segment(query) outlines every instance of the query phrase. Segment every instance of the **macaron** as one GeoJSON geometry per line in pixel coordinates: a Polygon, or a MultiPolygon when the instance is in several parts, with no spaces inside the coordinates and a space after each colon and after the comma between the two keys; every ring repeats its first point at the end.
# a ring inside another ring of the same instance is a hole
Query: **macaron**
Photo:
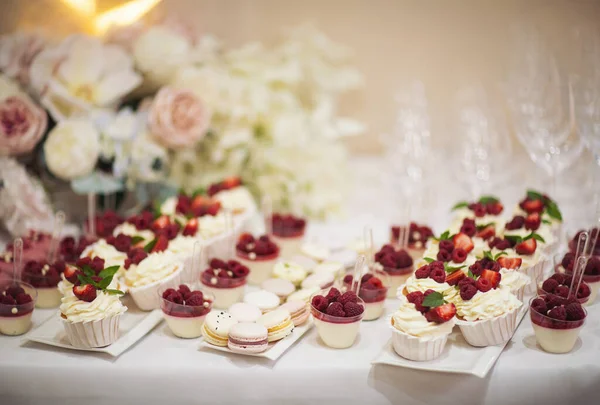
{"type": "Polygon", "coordinates": [[[299,326],[305,323],[308,319],[310,314],[306,302],[302,301],[296,301],[289,301],[282,305],[281,308],[287,309],[290,313],[292,321],[295,326],[299,326]]]}
{"type": "Polygon", "coordinates": [[[301,247],[301,253],[316,261],[320,263],[324,261],[329,257],[331,253],[329,248],[325,246],[312,243],[304,243],[301,247]]]}
{"type": "Polygon", "coordinates": [[[308,273],[304,267],[294,262],[288,261],[278,261],[273,268],[273,276],[277,278],[283,279],[289,281],[295,285],[295,286],[299,286],[306,277],[308,273]]]}
{"type": "Polygon", "coordinates": [[[243,302],[232,304],[232,306],[228,309],[229,313],[241,323],[254,322],[262,315],[262,311],[255,305],[243,302]]]}
{"type": "Polygon", "coordinates": [[[231,314],[226,311],[213,311],[206,316],[202,330],[202,334],[205,340],[209,343],[216,346],[227,346],[229,330],[234,325],[238,323],[237,319],[232,316],[231,314]]]}
{"type": "Polygon", "coordinates": [[[268,331],[265,326],[257,323],[249,322],[242,322],[234,325],[230,328],[229,333],[228,347],[233,352],[246,354],[249,353],[259,353],[265,351],[268,347],[268,331]]]}
{"type": "Polygon", "coordinates": [[[290,261],[297,264],[301,266],[308,272],[312,272],[314,268],[318,263],[314,260],[306,256],[302,255],[294,255],[288,260],[290,261]]]}
{"type": "Polygon", "coordinates": [[[276,308],[280,305],[280,298],[275,294],[271,292],[263,290],[251,292],[244,297],[244,302],[250,304],[257,306],[261,311],[263,313],[274,310],[276,308]]]}
{"type": "Polygon", "coordinates": [[[314,287],[299,290],[289,296],[288,295],[287,301],[303,301],[307,303],[309,302],[312,296],[321,290],[319,287],[314,286],[314,287]]]}
{"type": "Polygon", "coordinates": [[[326,288],[332,285],[334,281],[334,275],[331,273],[325,273],[315,273],[306,278],[302,283],[302,288],[318,287],[322,289],[326,288]]]}
{"type": "Polygon", "coordinates": [[[280,279],[274,278],[265,280],[261,285],[263,290],[271,292],[275,294],[279,297],[281,302],[285,302],[286,298],[296,290],[295,285],[291,282],[284,279],[280,279]]]}
{"type": "Polygon", "coordinates": [[[290,312],[284,308],[279,308],[261,316],[256,322],[266,327],[268,331],[268,342],[274,342],[282,339],[287,336],[293,331],[294,325],[291,318],[290,312]]]}
{"type": "Polygon", "coordinates": [[[333,261],[327,261],[322,263],[321,263],[316,266],[313,271],[314,274],[332,274],[336,278],[344,272],[345,268],[343,262],[333,261]]]}

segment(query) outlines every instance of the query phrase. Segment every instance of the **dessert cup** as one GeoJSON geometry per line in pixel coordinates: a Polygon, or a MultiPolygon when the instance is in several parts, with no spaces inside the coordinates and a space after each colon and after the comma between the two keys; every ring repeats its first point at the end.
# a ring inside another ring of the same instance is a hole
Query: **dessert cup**
{"type": "MultiPolygon", "coordinates": [[[[590,294],[585,304],[588,306],[594,303],[600,289],[600,275],[589,275],[584,273],[583,276],[582,281],[586,283],[590,288],[590,294]]],[[[566,271],[562,265],[559,261],[555,268],[555,272],[565,274],[572,275],[572,272],[566,271]]]]}
{"type": "MultiPolygon", "coordinates": [[[[375,289],[364,288],[365,283],[361,283],[361,287],[358,295],[360,299],[362,299],[364,303],[364,309],[363,320],[368,321],[378,319],[383,314],[385,306],[385,302],[388,292],[389,276],[384,272],[375,270],[372,274],[376,277],[381,280],[384,287],[375,289]]],[[[351,283],[343,282],[343,291],[349,291],[351,287],[351,283]]]]}
{"type": "Polygon", "coordinates": [[[255,285],[259,285],[260,284],[271,276],[273,268],[279,257],[279,250],[270,255],[261,256],[257,256],[254,254],[247,254],[237,249],[236,254],[236,260],[250,269],[250,273],[248,276],[248,283],[255,285]]]}
{"type": "MultiPolygon", "coordinates": [[[[365,313],[352,317],[339,317],[333,316],[323,313],[318,310],[311,304],[311,311],[318,334],[322,341],[328,346],[332,348],[341,349],[347,348],[353,345],[358,335],[361,322],[365,313]]],[[[362,299],[358,298],[358,304],[364,307],[364,303],[362,299]]]]}
{"type": "MultiPolygon", "coordinates": [[[[396,353],[402,357],[414,361],[429,361],[439,357],[443,353],[449,334],[426,337],[418,337],[410,335],[399,330],[394,326],[392,316],[388,324],[389,324],[392,330],[392,345],[396,353]]],[[[448,322],[454,322],[453,320],[448,322]]]]}
{"type": "MultiPolygon", "coordinates": [[[[530,316],[536,339],[538,343],[544,351],[552,353],[567,353],[572,350],[579,336],[580,331],[585,322],[585,318],[581,320],[573,321],[553,319],[530,308],[530,316]]],[[[530,304],[535,299],[543,296],[531,298],[530,304]]]]}
{"type": "Polygon", "coordinates": [[[129,292],[131,296],[138,308],[144,311],[149,311],[160,307],[160,302],[158,292],[159,288],[175,288],[182,283],[181,277],[183,273],[183,266],[179,266],[177,270],[161,280],[156,281],[149,284],[137,287],[130,287],[129,292]]]}
{"type": "Polygon", "coordinates": [[[0,303],[0,333],[5,335],[14,336],[21,335],[25,333],[30,329],[32,324],[31,319],[37,298],[37,293],[34,287],[29,284],[11,279],[0,282],[0,291],[3,291],[10,286],[16,284],[32,297],[32,301],[28,303],[11,305],[0,303]]]}
{"type": "Polygon", "coordinates": [[[272,240],[278,245],[280,249],[280,253],[281,257],[285,259],[293,257],[295,255],[300,253],[302,245],[304,241],[304,230],[291,234],[285,235],[277,234],[273,233],[271,236],[272,240]]]}
{"type": "Polygon", "coordinates": [[[57,278],[52,278],[39,275],[33,275],[25,273],[23,275],[23,280],[34,286],[37,293],[36,307],[44,309],[47,308],[57,308],[61,303],[62,295],[58,287],[58,282],[60,282],[60,276],[57,278]]]}
{"type": "Polygon", "coordinates": [[[407,267],[398,269],[385,267],[383,269],[388,277],[382,280],[387,286],[387,298],[395,298],[399,287],[405,284],[408,279],[413,273],[414,266],[407,267]]]}
{"type": "MultiPolygon", "coordinates": [[[[581,305],[586,306],[590,304],[590,300],[591,294],[586,297],[578,298],[577,299],[577,300],[581,305]]],[[[543,282],[539,282],[541,283],[538,283],[537,294],[538,296],[542,296],[548,294],[549,294],[549,292],[544,290],[542,286],[543,282]]],[[[521,298],[518,299],[522,300],[521,298]]]]}
{"type": "Polygon", "coordinates": [[[482,347],[505,344],[513,335],[517,325],[517,318],[520,310],[520,306],[500,316],[486,320],[469,321],[457,319],[456,323],[459,327],[466,341],[471,345],[477,347],[482,347]]]}
{"type": "Polygon", "coordinates": [[[202,328],[206,315],[211,311],[215,297],[208,293],[204,294],[205,305],[207,302],[209,306],[194,306],[178,304],[165,299],[161,296],[167,288],[162,287],[158,292],[161,303],[161,308],[165,320],[170,330],[175,336],[188,339],[200,337],[202,334],[202,328]]]}
{"type": "Polygon", "coordinates": [[[228,308],[235,303],[241,302],[244,296],[247,282],[247,277],[237,278],[219,278],[215,276],[211,276],[208,272],[203,272],[201,275],[200,280],[202,284],[202,290],[210,294],[214,297],[213,304],[214,308],[224,309],[228,308]]]}
{"type": "Polygon", "coordinates": [[[66,319],[62,314],[61,319],[67,336],[73,347],[80,348],[96,348],[108,346],[116,341],[119,336],[119,323],[122,313],[104,318],[99,320],[83,322],[73,322],[66,319]]]}

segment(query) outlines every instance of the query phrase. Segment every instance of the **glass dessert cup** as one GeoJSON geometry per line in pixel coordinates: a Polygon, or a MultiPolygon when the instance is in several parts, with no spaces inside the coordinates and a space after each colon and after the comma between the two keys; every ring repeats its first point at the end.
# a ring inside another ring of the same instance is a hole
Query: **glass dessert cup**
{"type": "Polygon", "coordinates": [[[31,319],[33,311],[36,305],[37,295],[36,289],[30,284],[10,279],[0,282],[0,291],[4,291],[11,286],[16,285],[22,288],[25,292],[31,296],[32,300],[30,303],[12,305],[0,303],[0,333],[5,335],[14,336],[22,335],[30,329],[32,324],[31,319]]]}
{"type": "Polygon", "coordinates": [[[260,285],[262,282],[271,277],[273,267],[277,261],[280,255],[280,251],[278,250],[273,254],[262,256],[257,256],[252,253],[248,254],[239,250],[236,250],[236,260],[250,269],[250,273],[248,276],[248,283],[254,285],[260,285]]]}
{"type": "Polygon", "coordinates": [[[290,258],[300,253],[302,245],[304,241],[304,236],[305,232],[303,228],[302,230],[296,231],[297,230],[281,233],[275,231],[275,229],[271,235],[272,241],[279,246],[280,250],[280,256],[285,259],[290,258]]]}
{"type": "MultiPolygon", "coordinates": [[[[537,295],[541,296],[549,294],[550,292],[543,290],[543,281],[539,283],[538,282],[537,295]]],[[[589,305],[590,302],[591,293],[589,295],[585,297],[577,298],[577,301],[582,305],[589,305]]],[[[590,287],[590,292],[591,292],[591,288],[590,287]]],[[[521,299],[522,301],[522,298],[518,298],[521,299]]],[[[584,283],[583,281],[582,284],[584,283]]]]}
{"type": "Polygon", "coordinates": [[[163,298],[162,295],[167,288],[163,288],[158,291],[161,302],[160,307],[163,313],[163,316],[169,328],[174,335],[180,338],[190,339],[202,336],[202,328],[206,316],[212,309],[215,297],[208,293],[203,292],[205,303],[208,303],[208,306],[192,306],[174,303],[163,298]]]}
{"type": "MultiPolygon", "coordinates": [[[[365,283],[361,282],[361,287],[358,296],[364,303],[364,309],[363,320],[366,321],[374,320],[380,318],[384,311],[385,307],[385,302],[389,289],[387,286],[389,285],[389,277],[385,272],[376,270],[370,273],[368,273],[378,278],[382,281],[384,287],[376,289],[363,288],[365,283]]],[[[348,291],[351,287],[351,283],[343,282],[343,291],[348,291]]]]}
{"type": "Polygon", "coordinates": [[[49,308],[55,308],[59,307],[61,303],[62,295],[58,287],[61,277],[49,277],[41,275],[24,272],[22,279],[34,287],[37,293],[36,308],[46,309],[49,308]]]}
{"type": "MultiPolygon", "coordinates": [[[[584,282],[589,286],[590,290],[590,294],[585,304],[588,306],[594,303],[600,289],[600,275],[589,275],[584,273],[582,280],[584,282]]],[[[566,271],[562,266],[559,259],[558,263],[555,267],[555,272],[572,276],[572,272],[566,271]]]]}
{"type": "MultiPolygon", "coordinates": [[[[329,347],[337,349],[344,349],[353,345],[358,335],[360,327],[365,311],[359,315],[352,317],[341,317],[333,316],[323,313],[318,310],[311,304],[311,311],[318,334],[322,341],[329,347]]],[[[362,299],[358,298],[358,304],[364,307],[364,303],[362,299]]]]}
{"type": "Polygon", "coordinates": [[[405,284],[408,279],[413,273],[414,265],[399,269],[384,267],[383,270],[386,273],[388,282],[383,279],[382,280],[387,287],[387,298],[395,298],[399,287],[405,284]]]}
{"type": "Polygon", "coordinates": [[[247,279],[251,273],[251,271],[248,276],[240,278],[220,278],[207,272],[203,272],[201,275],[200,280],[202,284],[202,291],[207,293],[213,296],[213,302],[212,304],[215,308],[226,309],[235,303],[241,302],[244,296],[247,279]]]}
{"type": "MultiPolygon", "coordinates": [[[[532,326],[534,330],[537,342],[544,351],[551,353],[561,354],[570,352],[573,348],[579,336],[580,331],[584,324],[587,317],[587,311],[583,308],[586,315],[584,319],[575,321],[561,320],[553,319],[530,308],[530,315],[532,326]]],[[[534,299],[545,297],[541,296],[531,298],[530,302],[530,306],[534,299]]]]}

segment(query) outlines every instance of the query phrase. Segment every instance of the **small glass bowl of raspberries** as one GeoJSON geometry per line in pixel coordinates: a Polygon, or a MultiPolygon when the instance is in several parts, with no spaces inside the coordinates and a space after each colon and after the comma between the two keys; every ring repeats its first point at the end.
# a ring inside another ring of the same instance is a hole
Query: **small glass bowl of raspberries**
{"type": "MultiPolygon", "coordinates": [[[[563,298],[568,298],[570,287],[573,280],[572,275],[556,273],[538,284],[538,295],[555,294],[563,298]]],[[[578,289],[576,296],[578,302],[582,305],[588,304],[591,293],[590,285],[582,281],[578,289]]]]}
{"type": "Polygon", "coordinates": [[[387,298],[395,298],[398,287],[404,284],[408,278],[412,275],[414,268],[414,261],[410,254],[405,250],[402,249],[398,250],[388,243],[382,247],[375,255],[374,260],[374,268],[386,272],[389,278],[387,298]]]}
{"type": "Polygon", "coordinates": [[[322,294],[316,294],[311,299],[311,310],[318,333],[321,339],[327,346],[340,349],[351,347],[359,333],[360,325],[365,313],[365,305],[363,300],[357,296],[355,292],[349,291],[343,293],[333,286],[332,288],[322,294]]]}
{"type": "MultiPolygon", "coordinates": [[[[378,319],[383,314],[385,301],[387,295],[389,283],[390,283],[388,275],[382,271],[375,271],[371,273],[367,273],[362,276],[360,288],[358,296],[364,301],[365,307],[365,313],[363,319],[366,321],[378,319]]],[[[351,289],[353,278],[352,274],[347,274],[343,280],[343,289],[341,290],[347,291],[351,289]]]]}
{"type": "Polygon", "coordinates": [[[37,298],[37,293],[35,289],[32,285],[16,280],[5,280],[0,283],[0,333],[5,335],[14,336],[21,335],[25,333],[30,329],[32,324],[31,319],[37,298]]]}
{"type": "MultiPolygon", "coordinates": [[[[583,274],[583,280],[589,287],[591,291],[587,305],[593,304],[600,290],[600,256],[591,256],[588,261],[583,274]]],[[[573,270],[575,259],[575,255],[572,251],[566,253],[564,256],[556,255],[555,260],[556,265],[555,270],[556,272],[571,275],[573,274],[573,270]]]]}
{"type": "Polygon", "coordinates": [[[158,290],[161,300],[161,307],[165,319],[172,333],[176,336],[182,338],[196,338],[201,336],[203,323],[206,316],[211,310],[214,302],[214,297],[209,293],[204,292],[194,287],[186,284],[181,284],[177,289],[173,288],[163,288],[158,290]]]}
{"type": "Polygon", "coordinates": [[[574,298],[568,299],[555,294],[545,294],[532,298],[530,302],[530,315],[537,342],[543,350],[552,353],[568,353],[573,349],[579,337],[580,331],[584,325],[587,313],[581,304],[574,298]]]}

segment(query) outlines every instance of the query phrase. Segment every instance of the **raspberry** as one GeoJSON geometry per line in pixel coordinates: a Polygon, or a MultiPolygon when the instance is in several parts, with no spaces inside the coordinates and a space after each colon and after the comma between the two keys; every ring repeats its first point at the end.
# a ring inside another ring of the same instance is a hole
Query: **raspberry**
{"type": "MultiPolygon", "coordinates": [[[[585,274],[590,275],[600,275],[600,257],[598,256],[592,256],[588,261],[588,262],[585,269],[585,274]]],[[[596,245],[596,249],[598,249],[598,242],[596,245]]]]}
{"type": "Polygon", "coordinates": [[[15,299],[12,296],[8,295],[0,295],[0,299],[2,304],[9,305],[16,305],[17,303],[15,299]]]}
{"type": "Polygon", "coordinates": [[[204,302],[203,297],[199,295],[192,295],[189,299],[185,301],[185,305],[190,306],[202,306],[204,302]]]}
{"type": "Polygon", "coordinates": [[[584,298],[589,296],[591,292],[590,288],[587,284],[583,283],[582,283],[579,288],[577,294],[577,298],[584,298]]]}
{"type": "Polygon", "coordinates": [[[436,259],[443,262],[447,262],[451,261],[452,257],[451,253],[445,250],[440,250],[437,254],[436,259]]]}
{"type": "Polygon", "coordinates": [[[467,254],[465,250],[461,248],[456,248],[452,253],[452,261],[456,263],[461,263],[465,261],[467,257],[467,254]]]}
{"type": "Polygon", "coordinates": [[[552,278],[550,278],[543,282],[542,287],[543,290],[549,293],[553,293],[558,286],[559,286],[559,282],[552,278]]]}
{"type": "Polygon", "coordinates": [[[172,240],[176,238],[180,230],[180,225],[176,223],[174,223],[167,226],[164,231],[166,237],[170,240],[172,240]]]}
{"type": "Polygon", "coordinates": [[[544,297],[544,299],[548,310],[553,309],[554,307],[562,305],[563,301],[562,297],[560,297],[554,294],[549,294],[544,297]]]}
{"type": "Polygon", "coordinates": [[[581,320],[585,318],[586,316],[585,312],[581,305],[577,302],[573,302],[575,303],[570,303],[565,306],[566,316],[567,316],[567,320],[574,321],[581,320]]]}
{"type": "Polygon", "coordinates": [[[328,299],[321,295],[316,295],[318,296],[313,297],[311,302],[313,307],[319,311],[321,312],[325,312],[327,310],[329,303],[328,299]]]}
{"type": "Polygon", "coordinates": [[[572,283],[572,279],[573,281],[572,275],[565,275],[563,285],[570,286],[572,283]]]}
{"type": "Polygon", "coordinates": [[[480,261],[477,261],[469,267],[470,272],[477,276],[480,276],[483,270],[484,270],[482,266],[481,265],[480,261]]]}
{"type": "Polygon", "coordinates": [[[358,298],[354,292],[352,291],[347,291],[339,297],[337,298],[337,302],[342,303],[340,304],[344,305],[348,302],[358,303],[358,298]]]}
{"type": "Polygon", "coordinates": [[[476,217],[482,217],[486,215],[486,209],[482,204],[478,203],[477,203],[474,208],[473,210],[475,214],[476,217]]]}
{"type": "Polygon", "coordinates": [[[105,264],[105,260],[99,257],[94,257],[90,265],[90,266],[95,273],[96,271],[96,274],[100,273],[104,268],[105,264]]]}
{"type": "Polygon", "coordinates": [[[476,284],[476,288],[480,291],[485,293],[486,292],[490,290],[491,290],[492,286],[490,281],[486,279],[481,278],[477,280],[476,284]]]}
{"type": "Polygon", "coordinates": [[[114,240],[114,243],[110,243],[119,251],[122,252],[127,253],[130,248],[132,243],[132,239],[130,236],[123,234],[118,234],[114,240]]]}
{"type": "Polygon", "coordinates": [[[178,304],[183,304],[183,296],[177,291],[173,290],[173,292],[172,292],[165,297],[164,295],[163,297],[164,299],[171,302],[178,304]]]}
{"type": "Polygon", "coordinates": [[[463,300],[467,301],[473,298],[473,297],[477,292],[478,290],[476,286],[471,284],[464,284],[460,289],[460,295],[463,300]]]}
{"type": "Polygon", "coordinates": [[[475,286],[476,286],[476,280],[472,278],[468,277],[466,277],[461,280],[460,280],[458,284],[459,288],[461,288],[465,285],[469,284],[475,286]]]}
{"type": "Polygon", "coordinates": [[[25,292],[25,290],[19,286],[17,285],[13,285],[6,290],[6,295],[10,295],[11,297],[15,298],[20,294],[24,294],[25,292]]]}
{"type": "Polygon", "coordinates": [[[562,306],[556,306],[549,311],[548,314],[549,317],[558,320],[566,320],[567,318],[567,313],[564,307],[562,306]]]}
{"type": "Polygon", "coordinates": [[[415,276],[417,279],[421,279],[429,277],[430,271],[430,267],[429,265],[425,265],[421,267],[415,272],[415,276]]]}
{"type": "Polygon", "coordinates": [[[344,306],[344,310],[346,318],[347,317],[352,317],[357,316],[363,313],[364,312],[364,308],[360,305],[357,303],[347,302],[344,306]]]}
{"type": "Polygon", "coordinates": [[[558,295],[563,298],[567,298],[569,294],[569,287],[565,286],[566,285],[557,286],[554,292],[557,296],[558,295]]]}
{"type": "Polygon", "coordinates": [[[179,293],[180,293],[185,296],[186,293],[190,293],[191,292],[190,288],[186,285],[184,284],[180,284],[178,288],[179,293]]]}
{"type": "Polygon", "coordinates": [[[449,240],[443,240],[439,242],[439,249],[440,251],[443,250],[447,251],[448,253],[452,253],[453,249],[454,251],[454,246],[452,242],[449,240]]]}
{"type": "MultiPolygon", "coordinates": [[[[365,283],[369,281],[372,277],[373,279],[373,275],[369,273],[365,274],[364,274],[361,279],[361,283],[365,283]]],[[[345,282],[346,280],[347,279],[345,278],[350,277],[350,282],[352,281],[352,277],[351,275],[347,275],[344,279],[345,282]]]]}
{"type": "Polygon", "coordinates": [[[168,288],[170,289],[165,290],[162,295],[162,298],[167,299],[167,295],[168,297],[169,295],[177,292],[175,289],[171,288],[168,288]]]}
{"type": "Polygon", "coordinates": [[[196,296],[200,297],[204,302],[204,297],[202,291],[195,291],[185,294],[184,295],[184,300],[186,301],[192,297],[196,296]]]}
{"type": "Polygon", "coordinates": [[[270,250],[268,242],[262,241],[260,240],[255,243],[254,253],[255,251],[256,255],[261,256],[268,255],[270,252],[270,250]]]}
{"type": "Polygon", "coordinates": [[[428,322],[435,322],[435,313],[434,315],[433,311],[429,311],[423,314],[428,322]]]}
{"type": "Polygon", "coordinates": [[[236,278],[241,278],[246,277],[249,273],[250,272],[249,268],[243,265],[239,265],[232,270],[235,277],[236,278]]]}
{"type": "Polygon", "coordinates": [[[379,278],[375,277],[371,277],[365,284],[362,284],[368,289],[379,289],[383,288],[383,284],[381,280],[379,278]]]}
{"type": "Polygon", "coordinates": [[[228,269],[228,266],[226,262],[222,260],[217,258],[213,258],[210,262],[210,267],[213,269],[228,269]]]}
{"type": "Polygon", "coordinates": [[[424,298],[424,294],[420,291],[415,291],[413,292],[408,294],[406,297],[408,301],[409,302],[414,304],[418,302],[418,303],[422,303],[422,302],[424,298]]]}
{"type": "Polygon", "coordinates": [[[341,295],[341,293],[337,288],[333,287],[334,288],[331,288],[325,298],[331,303],[331,302],[335,302],[341,295]]]}
{"type": "Polygon", "coordinates": [[[233,278],[228,274],[229,270],[220,270],[217,275],[218,278],[224,279],[228,279],[233,278]]]}
{"type": "Polygon", "coordinates": [[[549,278],[556,281],[558,286],[559,283],[560,284],[565,284],[565,277],[564,275],[559,273],[555,273],[549,278]]]}
{"type": "Polygon", "coordinates": [[[437,268],[432,270],[429,276],[432,279],[438,283],[444,283],[446,279],[446,273],[443,269],[439,269],[437,268]]]}
{"type": "Polygon", "coordinates": [[[476,226],[471,224],[463,224],[460,229],[460,232],[465,234],[471,237],[475,236],[477,231],[476,226]]]}
{"type": "Polygon", "coordinates": [[[541,298],[537,298],[533,300],[531,304],[531,308],[540,313],[546,316],[547,310],[546,302],[541,298]]]}
{"type": "Polygon", "coordinates": [[[426,297],[433,293],[435,293],[435,291],[431,289],[426,290],[423,294],[424,294],[424,297],[426,297]]]}
{"type": "Polygon", "coordinates": [[[395,253],[396,267],[399,268],[404,268],[409,267],[413,265],[413,260],[411,256],[404,250],[401,250],[395,253]]]}
{"type": "Polygon", "coordinates": [[[32,302],[32,298],[29,294],[21,293],[15,297],[15,299],[17,304],[20,305],[26,304],[30,302],[32,302]]]}
{"type": "Polygon", "coordinates": [[[89,257],[84,257],[76,260],[75,265],[78,267],[82,268],[82,267],[87,265],[88,267],[91,263],[91,258],[89,257]]]}
{"type": "Polygon", "coordinates": [[[387,245],[382,246],[380,250],[380,252],[389,253],[393,253],[395,252],[395,248],[390,244],[385,244],[387,245]]]}
{"type": "Polygon", "coordinates": [[[516,230],[521,228],[525,223],[525,217],[518,215],[520,216],[515,216],[512,220],[507,223],[505,227],[506,230],[516,230]]]}
{"type": "Polygon", "coordinates": [[[501,270],[501,266],[498,262],[492,261],[487,267],[488,270],[492,270],[493,271],[498,272],[501,270]]]}
{"type": "Polygon", "coordinates": [[[562,265],[564,269],[568,270],[572,270],[574,263],[575,258],[575,254],[571,252],[567,252],[563,258],[561,262],[562,265]]]}
{"type": "Polygon", "coordinates": [[[437,260],[439,261],[434,261],[431,263],[430,264],[430,269],[432,270],[438,268],[436,269],[440,269],[444,270],[444,262],[437,260]]]}
{"type": "Polygon", "coordinates": [[[384,255],[379,262],[383,267],[388,268],[396,268],[396,264],[395,255],[392,253],[384,255]]]}
{"type": "MultiPolygon", "coordinates": [[[[334,302],[327,307],[326,313],[331,316],[340,317],[345,317],[346,315],[344,309],[344,305],[342,303],[338,302],[334,302]]],[[[352,302],[347,302],[350,303],[352,302]]]]}

